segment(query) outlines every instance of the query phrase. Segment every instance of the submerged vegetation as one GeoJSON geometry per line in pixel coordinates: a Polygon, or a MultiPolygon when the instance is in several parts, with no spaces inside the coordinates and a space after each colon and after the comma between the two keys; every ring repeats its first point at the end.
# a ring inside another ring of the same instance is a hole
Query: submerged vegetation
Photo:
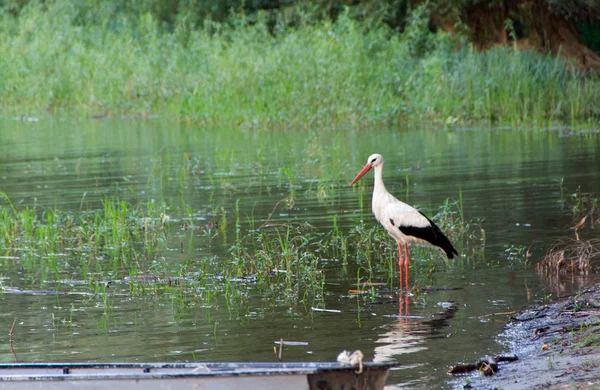
{"type": "MultiPolygon", "coordinates": [[[[0,205],[0,257],[4,272],[9,276],[18,269],[25,269],[27,277],[23,286],[11,286],[8,279],[3,288],[26,288],[36,291],[54,289],[58,292],[73,291],[106,297],[116,293],[130,295],[169,294],[183,302],[192,301],[207,305],[217,296],[223,296],[228,307],[240,307],[252,291],[273,304],[324,306],[327,275],[342,272],[352,280],[356,274],[360,281],[372,282],[383,275],[391,287],[396,271],[395,249],[383,229],[376,227],[368,228],[360,221],[347,233],[339,229],[334,215],[334,229],[327,232],[320,232],[308,224],[286,223],[264,224],[255,229],[256,221],[251,221],[243,228],[238,220],[235,225],[235,240],[225,258],[207,256],[200,259],[186,254],[184,240],[194,242],[189,234],[212,235],[210,231],[199,231],[197,226],[192,226],[187,218],[178,219],[171,216],[178,213],[163,202],[148,201],[135,205],[122,200],[105,198],[102,208],[78,213],[36,208],[17,209],[4,193],[0,205]],[[180,252],[180,256],[166,255],[175,251],[180,252]]],[[[447,201],[434,218],[449,234],[461,250],[478,247],[477,239],[483,245],[484,231],[463,218],[460,203],[447,201]]],[[[429,259],[427,268],[438,262],[437,256],[416,256],[429,259]]],[[[424,267],[417,262],[415,266],[418,270],[424,267]]],[[[218,230],[227,229],[226,222],[218,230]]]]}
{"type": "Polygon", "coordinates": [[[586,76],[569,68],[559,59],[509,48],[494,48],[486,52],[477,52],[459,36],[426,34],[422,16],[414,15],[401,35],[382,22],[353,19],[348,13],[340,15],[335,22],[296,14],[292,21],[283,14],[274,19],[259,13],[250,18],[242,13],[221,24],[207,19],[200,26],[180,17],[167,28],[152,13],[118,12],[110,7],[91,8],[66,0],[31,2],[17,10],[4,7],[0,15],[0,102],[2,112],[15,117],[41,117],[46,113],[78,117],[155,116],[171,117],[204,125],[260,128],[354,126],[421,121],[449,126],[473,123],[502,124],[540,128],[560,124],[596,127],[600,113],[600,82],[596,76],[586,76]]]}
{"type": "Polygon", "coordinates": [[[168,235],[167,223],[168,219],[166,204],[157,205],[153,202],[133,206],[127,202],[106,198],[101,209],[77,214],[55,210],[26,208],[19,211],[3,193],[4,197],[4,204],[0,209],[0,223],[1,229],[0,246],[6,259],[20,260],[20,266],[24,267],[34,279],[29,282],[33,285],[44,285],[47,281],[49,270],[56,276],[55,280],[74,279],[92,280],[96,278],[121,278],[138,273],[141,262],[154,257],[165,248],[168,235]]]}

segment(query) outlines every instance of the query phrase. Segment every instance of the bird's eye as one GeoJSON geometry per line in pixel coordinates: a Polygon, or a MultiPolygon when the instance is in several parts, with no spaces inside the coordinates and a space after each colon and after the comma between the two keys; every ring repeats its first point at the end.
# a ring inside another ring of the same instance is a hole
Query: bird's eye
{"type": "Polygon", "coordinates": [[[371,161],[371,163],[374,163],[376,160],[376,158],[373,158],[371,161]]]}

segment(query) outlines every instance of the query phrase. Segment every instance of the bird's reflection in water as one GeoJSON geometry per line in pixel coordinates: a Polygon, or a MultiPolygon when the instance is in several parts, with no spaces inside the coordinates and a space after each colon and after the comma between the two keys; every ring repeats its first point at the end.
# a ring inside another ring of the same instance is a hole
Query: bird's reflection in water
{"type": "Polygon", "coordinates": [[[393,322],[387,324],[382,327],[385,331],[375,343],[380,345],[375,346],[374,361],[381,362],[394,361],[398,355],[417,352],[425,349],[424,343],[425,339],[424,335],[420,330],[421,326],[415,318],[411,318],[410,313],[410,293],[400,292],[398,297],[399,307],[399,311],[398,318],[393,322]]]}
{"type": "Polygon", "coordinates": [[[439,305],[444,309],[442,311],[435,313],[426,319],[422,316],[411,315],[411,307],[410,298],[412,294],[405,292],[400,292],[398,297],[399,313],[396,320],[383,326],[384,331],[377,340],[374,352],[374,361],[379,362],[393,361],[398,360],[399,355],[418,352],[426,349],[425,344],[426,339],[440,333],[440,330],[449,327],[448,321],[454,317],[457,307],[455,304],[445,302],[439,305]]]}

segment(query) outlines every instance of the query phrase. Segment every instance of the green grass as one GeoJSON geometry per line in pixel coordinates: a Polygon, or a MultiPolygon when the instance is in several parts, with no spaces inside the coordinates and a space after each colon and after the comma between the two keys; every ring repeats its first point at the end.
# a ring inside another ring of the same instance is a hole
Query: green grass
{"type": "Polygon", "coordinates": [[[456,40],[441,34],[432,39],[431,48],[422,58],[414,58],[410,51],[410,41],[379,23],[360,23],[344,15],[334,23],[326,21],[298,23],[294,28],[281,21],[270,30],[258,15],[258,23],[250,25],[240,16],[230,24],[205,23],[202,29],[180,22],[167,31],[151,14],[114,14],[100,8],[93,11],[94,18],[83,17],[82,5],[65,0],[41,4],[32,2],[16,17],[7,11],[0,14],[0,108],[6,115],[22,117],[43,117],[47,115],[66,115],[75,117],[137,115],[171,117],[203,125],[248,128],[328,127],[335,126],[367,127],[383,123],[424,122],[445,126],[481,123],[540,128],[562,124],[584,127],[597,127],[600,110],[600,82],[597,77],[586,77],[568,69],[561,61],[540,55],[499,48],[481,54],[467,47],[458,50],[456,40]]]}
{"type": "Polygon", "coordinates": [[[53,280],[74,279],[78,278],[89,281],[91,286],[93,278],[121,279],[128,275],[135,275],[139,273],[140,263],[154,256],[164,249],[168,237],[167,220],[167,206],[163,204],[157,205],[151,202],[134,206],[128,202],[105,198],[102,209],[77,214],[55,210],[36,208],[27,208],[20,210],[13,207],[6,195],[2,194],[4,201],[0,208],[0,248],[4,255],[17,259],[19,263],[27,272],[31,285],[44,286],[50,274],[54,274],[53,280]]]}
{"type": "MultiPolygon", "coordinates": [[[[315,300],[323,298],[324,278],[317,253],[311,251],[308,240],[300,228],[274,229],[264,231],[241,229],[239,202],[236,210],[235,239],[230,258],[204,258],[199,261],[193,256],[182,262],[165,253],[177,245],[173,237],[180,229],[194,234],[193,226],[186,220],[173,220],[171,214],[185,213],[185,209],[172,211],[168,205],[151,201],[135,204],[122,200],[106,198],[101,208],[78,213],[40,208],[16,208],[5,194],[0,193],[0,265],[9,277],[3,287],[41,291],[55,289],[65,293],[76,291],[102,296],[107,300],[116,292],[127,295],[143,296],[168,295],[174,300],[183,303],[195,300],[209,306],[218,294],[224,294],[229,308],[242,306],[250,288],[256,290],[267,302],[288,304],[307,302],[312,305],[315,300]],[[19,270],[24,270],[24,285],[20,284],[19,270]]],[[[227,224],[223,223],[220,228],[227,229],[227,224]]],[[[184,245],[181,237],[181,252],[184,245]]]]}
{"type": "Polygon", "coordinates": [[[325,279],[319,254],[319,235],[311,232],[310,226],[306,225],[284,225],[258,230],[251,230],[239,238],[231,248],[231,259],[223,270],[225,278],[229,281],[254,283],[263,296],[276,296],[278,302],[289,304],[301,301],[313,306],[323,299],[325,279]]]}
{"type": "MultiPolygon", "coordinates": [[[[276,297],[276,303],[292,304],[297,303],[314,306],[324,305],[323,297],[326,293],[327,278],[332,276],[337,284],[341,276],[349,281],[357,274],[358,284],[379,281],[387,276],[387,283],[394,288],[397,271],[397,254],[395,244],[384,229],[376,225],[366,226],[362,220],[345,233],[337,227],[337,216],[333,216],[333,227],[330,231],[320,232],[306,224],[279,223],[255,230],[247,230],[242,233],[236,232],[238,238],[230,248],[231,258],[221,272],[228,283],[226,294],[229,300],[233,296],[228,286],[238,283],[253,283],[264,297],[276,297]]],[[[472,261],[484,251],[484,231],[478,222],[466,221],[462,215],[461,202],[447,200],[439,209],[434,218],[464,256],[458,257],[457,262],[472,261]]],[[[426,259],[422,262],[414,262],[413,267],[417,272],[417,285],[433,283],[435,269],[442,265],[444,256],[435,250],[414,246],[411,250],[414,259],[426,259]]],[[[371,287],[371,296],[376,293],[371,287]]]]}
{"type": "MultiPolygon", "coordinates": [[[[16,208],[6,194],[0,193],[0,264],[7,277],[2,288],[29,289],[40,292],[55,290],[64,293],[82,293],[101,297],[109,303],[115,293],[137,296],[168,296],[179,305],[188,305],[193,302],[209,305],[222,295],[229,310],[243,307],[250,294],[261,296],[266,305],[323,306],[327,288],[326,279],[331,274],[337,282],[341,275],[350,280],[357,274],[362,282],[370,282],[387,277],[388,284],[393,285],[397,263],[395,247],[385,231],[378,226],[367,227],[361,220],[346,233],[337,225],[337,216],[333,216],[333,228],[329,231],[319,231],[306,223],[275,222],[259,224],[238,199],[231,217],[236,223],[225,223],[205,234],[230,236],[233,241],[227,254],[196,259],[192,236],[204,234],[189,222],[187,208],[173,209],[164,202],[149,201],[134,203],[114,198],[105,198],[100,208],[77,212],[45,209],[41,207],[16,208]],[[187,250],[184,241],[193,246],[187,250]]],[[[463,219],[460,202],[446,201],[434,218],[462,252],[468,246],[477,248],[469,242],[478,238],[477,225],[463,219]]],[[[442,256],[426,256],[415,246],[412,254],[433,264],[441,263],[442,256]]],[[[428,264],[413,264],[419,275],[428,264]]]]}

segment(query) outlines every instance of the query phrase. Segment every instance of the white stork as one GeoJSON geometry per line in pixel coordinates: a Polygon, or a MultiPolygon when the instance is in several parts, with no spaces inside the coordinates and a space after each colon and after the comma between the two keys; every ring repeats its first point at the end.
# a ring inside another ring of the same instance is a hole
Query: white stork
{"type": "Polygon", "coordinates": [[[406,274],[406,286],[408,290],[409,268],[410,260],[408,248],[409,242],[438,248],[444,251],[450,260],[458,253],[449,240],[442,232],[437,225],[422,213],[413,207],[398,200],[386,190],[382,176],[384,160],[380,154],[374,154],[368,157],[367,163],[350,184],[350,187],[373,168],[375,177],[372,201],[372,210],[377,220],[395,240],[398,246],[400,285],[402,287],[403,266],[406,274]]]}

